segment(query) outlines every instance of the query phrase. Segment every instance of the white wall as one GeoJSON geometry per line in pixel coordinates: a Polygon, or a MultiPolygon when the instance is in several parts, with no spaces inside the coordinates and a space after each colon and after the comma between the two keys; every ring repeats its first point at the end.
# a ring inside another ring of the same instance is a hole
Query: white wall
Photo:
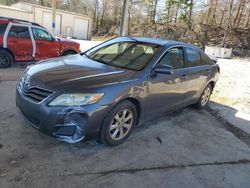
{"type": "MultiPolygon", "coordinates": [[[[56,35],[59,36],[60,34],[64,37],[72,37],[80,39],[90,39],[91,37],[91,31],[92,31],[91,27],[92,23],[90,18],[82,16],[81,14],[78,14],[60,10],[57,10],[56,17],[56,35]]],[[[27,20],[32,21],[41,25],[48,29],[50,32],[52,29],[52,9],[48,7],[38,6],[37,5],[33,6],[33,5],[21,2],[14,4],[11,6],[27,10],[33,10],[31,11],[33,12],[29,13],[29,16],[25,15],[20,15],[16,13],[18,18],[27,20]]],[[[13,17],[14,13],[8,17],[13,17]]],[[[7,15],[2,15],[5,16],[7,15]]]]}

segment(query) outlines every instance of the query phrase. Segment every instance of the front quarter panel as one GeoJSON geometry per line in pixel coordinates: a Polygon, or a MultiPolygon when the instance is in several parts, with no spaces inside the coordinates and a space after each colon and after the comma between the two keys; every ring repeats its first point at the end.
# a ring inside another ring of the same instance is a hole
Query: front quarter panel
{"type": "Polygon", "coordinates": [[[102,88],[97,91],[99,92],[103,92],[105,96],[101,99],[100,104],[104,106],[109,105],[111,110],[116,104],[124,100],[131,100],[129,99],[135,100],[139,102],[141,111],[140,117],[143,118],[144,114],[144,108],[145,99],[147,95],[147,82],[146,77],[140,77],[142,78],[137,78],[132,80],[121,82],[117,84],[107,86],[102,88]]]}

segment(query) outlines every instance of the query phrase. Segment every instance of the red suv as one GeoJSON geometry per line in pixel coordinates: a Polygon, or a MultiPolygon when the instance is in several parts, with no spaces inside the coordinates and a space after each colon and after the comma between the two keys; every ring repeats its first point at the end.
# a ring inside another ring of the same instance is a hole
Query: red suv
{"type": "Polygon", "coordinates": [[[0,17],[0,68],[6,68],[11,66],[14,62],[23,61],[34,61],[50,58],[66,55],[80,53],[80,44],[73,41],[60,38],[55,38],[43,27],[35,23],[30,22],[22,20],[14,19],[10,18],[0,17]]]}

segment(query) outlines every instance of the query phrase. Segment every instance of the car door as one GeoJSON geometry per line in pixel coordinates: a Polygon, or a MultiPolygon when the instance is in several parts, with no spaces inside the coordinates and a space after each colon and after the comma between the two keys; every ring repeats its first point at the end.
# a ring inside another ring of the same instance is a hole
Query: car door
{"type": "Polygon", "coordinates": [[[199,98],[201,93],[205,86],[206,86],[208,77],[210,73],[210,70],[209,65],[206,65],[202,64],[200,52],[198,49],[191,47],[185,47],[185,53],[186,59],[185,63],[186,75],[187,78],[189,91],[187,92],[185,97],[186,97],[188,101],[194,101],[198,99],[196,98],[199,98]]]}
{"type": "Polygon", "coordinates": [[[152,114],[156,115],[162,112],[170,110],[182,105],[185,101],[185,94],[187,90],[187,84],[184,66],[184,52],[182,47],[174,47],[169,49],[156,65],[153,71],[157,69],[158,66],[163,65],[172,66],[172,73],[168,74],[152,73],[148,80],[148,96],[146,102],[148,109],[152,109],[147,112],[149,114],[146,116],[151,116],[152,114]]]}
{"type": "Polygon", "coordinates": [[[50,58],[56,57],[60,56],[60,43],[53,38],[51,34],[47,31],[43,29],[34,27],[32,27],[32,31],[35,41],[36,47],[36,51],[35,58],[38,60],[50,58]]]}
{"type": "Polygon", "coordinates": [[[31,39],[29,29],[27,26],[13,25],[12,24],[8,33],[7,40],[7,48],[8,48],[13,52],[16,61],[28,61],[33,60],[32,54],[33,50],[32,42],[31,39]]]}

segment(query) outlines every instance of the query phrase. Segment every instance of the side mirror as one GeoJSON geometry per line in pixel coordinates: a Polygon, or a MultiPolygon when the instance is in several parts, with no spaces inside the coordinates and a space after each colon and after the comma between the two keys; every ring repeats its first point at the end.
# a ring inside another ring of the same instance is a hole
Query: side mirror
{"type": "Polygon", "coordinates": [[[171,74],[169,75],[173,74],[173,67],[169,65],[160,65],[156,67],[154,71],[155,73],[162,74],[171,74]]]}

